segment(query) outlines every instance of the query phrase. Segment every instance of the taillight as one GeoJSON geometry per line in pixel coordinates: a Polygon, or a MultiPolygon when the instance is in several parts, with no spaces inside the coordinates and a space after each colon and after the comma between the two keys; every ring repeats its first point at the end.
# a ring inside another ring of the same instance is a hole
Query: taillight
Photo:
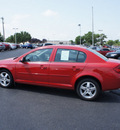
{"type": "Polygon", "coordinates": [[[115,71],[120,74],[120,65],[118,65],[118,66],[114,68],[114,72],[115,71]]]}

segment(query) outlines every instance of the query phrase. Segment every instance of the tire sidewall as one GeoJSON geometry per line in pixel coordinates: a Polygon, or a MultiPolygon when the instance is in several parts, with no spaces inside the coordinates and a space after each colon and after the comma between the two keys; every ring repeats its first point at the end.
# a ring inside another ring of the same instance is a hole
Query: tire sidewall
{"type": "Polygon", "coordinates": [[[6,88],[10,88],[15,85],[14,84],[14,83],[12,75],[8,70],[3,69],[1,70],[0,71],[0,75],[2,72],[6,72],[10,77],[10,81],[9,85],[5,86],[4,86],[0,84],[0,87],[6,88]]]}
{"type": "Polygon", "coordinates": [[[77,85],[76,90],[77,93],[80,98],[84,100],[91,101],[97,99],[100,93],[100,87],[98,83],[93,79],[89,78],[84,78],[86,79],[83,79],[80,81],[79,82],[77,85]],[[85,82],[90,82],[95,85],[96,89],[96,94],[91,98],[86,98],[82,96],[80,92],[80,89],[81,85],[85,82]]]}

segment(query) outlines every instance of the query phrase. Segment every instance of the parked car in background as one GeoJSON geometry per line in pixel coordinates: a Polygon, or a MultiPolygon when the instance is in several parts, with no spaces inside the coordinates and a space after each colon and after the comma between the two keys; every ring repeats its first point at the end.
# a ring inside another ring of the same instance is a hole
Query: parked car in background
{"type": "Polygon", "coordinates": [[[2,43],[0,43],[0,51],[6,50],[5,49],[5,45],[2,43]]]}
{"type": "Polygon", "coordinates": [[[13,87],[15,82],[16,83],[23,83],[27,84],[36,85],[46,86],[59,88],[70,89],[75,90],[78,95],[81,99],[88,100],[94,100],[100,95],[101,91],[116,89],[120,88],[120,62],[119,60],[109,59],[99,53],[98,52],[91,49],[77,46],[56,46],[52,45],[54,46],[46,46],[37,48],[19,57],[9,59],[1,60],[0,61],[0,86],[6,88],[13,87]]]}
{"type": "Polygon", "coordinates": [[[88,48],[95,50],[97,50],[95,51],[102,49],[98,46],[91,46],[88,48]]]}
{"type": "Polygon", "coordinates": [[[5,50],[10,50],[10,45],[4,42],[3,43],[5,46],[5,50]]]}
{"type": "Polygon", "coordinates": [[[25,43],[20,47],[24,48],[27,48],[29,43],[25,43]]]}
{"type": "Polygon", "coordinates": [[[34,42],[32,45],[32,49],[37,48],[38,47],[34,42]]]}
{"type": "Polygon", "coordinates": [[[45,46],[54,45],[56,44],[50,43],[43,43],[36,45],[39,47],[45,46]]]}
{"type": "Polygon", "coordinates": [[[16,48],[20,48],[20,45],[18,44],[16,44],[16,48]]]}
{"type": "Polygon", "coordinates": [[[111,48],[111,46],[109,45],[104,45],[103,48],[111,48]]]}
{"type": "Polygon", "coordinates": [[[43,43],[43,46],[55,45],[56,44],[50,43],[43,43]]]}
{"type": "Polygon", "coordinates": [[[103,48],[96,51],[98,52],[105,56],[108,52],[113,52],[113,50],[111,50],[108,48],[103,48]]]}
{"type": "Polygon", "coordinates": [[[17,48],[16,44],[14,43],[6,43],[10,45],[10,49],[12,50],[17,48]]]}
{"type": "Polygon", "coordinates": [[[28,48],[33,49],[34,47],[35,46],[29,43],[26,43],[21,46],[23,48],[28,48]]]}
{"type": "Polygon", "coordinates": [[[107,58],[111,58],[118,59],[120,60],[120,50],[118,50],[114,52],[110,52],[105,55],[107,58]]]}

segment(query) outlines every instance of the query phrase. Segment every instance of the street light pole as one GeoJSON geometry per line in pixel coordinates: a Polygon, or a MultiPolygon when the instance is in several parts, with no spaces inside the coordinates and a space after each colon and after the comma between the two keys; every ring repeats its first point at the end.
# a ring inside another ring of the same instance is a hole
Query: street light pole
{"type": "Polygon", "coordinates": [[[81,44],[81,24],[78,24],[79,27],[80,25],[80,46],[81,44]]]}
{"type": "Polygon", "coordinates": [[[1,17],[2,21],[3,31],[3,41],[5,41],[5,36],[4,23],[4,19],[5,18],[1,17]]]}
{"type": "Polygon", "coordinates": [[[92,8],[92,44],[94,47],[94,21],[93,10],[93,6],[92,8]]]}
{"type": "MultiPolygon", "coordinates": [[[[100,37],[101,44],[102,46],[102,33],[101,35],[101,39],[100,37]]],[[[101,32],[104,30],[97,30],[101,32]]]]}
{"type": "Polygon", "coordinates": [[[13,28],[15,31],[15,43],[17,43],[16,31],[18,28],[13,28]]]}

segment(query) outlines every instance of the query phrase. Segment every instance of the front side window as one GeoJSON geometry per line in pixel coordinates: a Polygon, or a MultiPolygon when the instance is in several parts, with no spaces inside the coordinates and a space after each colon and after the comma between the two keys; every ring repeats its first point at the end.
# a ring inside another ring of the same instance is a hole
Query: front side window
{"type": "Polygon", "coordinates": [[[29,62],[42,62],[40,61],[44,62],[49,61],[50,55],[51,57],[52,49],[40,49],[42,50],[38,50],[31,53],[27,55],[24,59],[24,61],[29,62]]]}
{"type": "Polygon", "coordinates": [[[84,62],[86,58],[86,54],[82,52],[76,50],[64,49],[58,49],[55,57],[55,62],[84,62]]]}

